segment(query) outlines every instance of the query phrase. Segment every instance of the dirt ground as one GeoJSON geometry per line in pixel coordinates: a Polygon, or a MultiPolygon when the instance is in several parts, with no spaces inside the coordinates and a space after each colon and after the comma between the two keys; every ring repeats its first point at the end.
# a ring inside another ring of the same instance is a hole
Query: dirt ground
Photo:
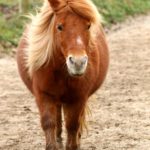
{"type": "MultiPolygon", "coordinates": [[[[102,88],[90,99],[89,104],[92,114],[87,119],[89,129],[89,133],[84,132],[82,140],[82,149],[85,150],[150,150],[150,14],[146,16],[141,16],[134,19],[130,19],[124,23],[114,26],[112,30],[108,32],[107,36],[110,49],[110,66],[107,78],[102,88]]],[[[38,111],[34,99],[24,86],[18,75],[15,59],[11,57],[0,57],[0,150],[40,150],[44,149],[45,142],[43,133],[40,126],[38,111]]]]}

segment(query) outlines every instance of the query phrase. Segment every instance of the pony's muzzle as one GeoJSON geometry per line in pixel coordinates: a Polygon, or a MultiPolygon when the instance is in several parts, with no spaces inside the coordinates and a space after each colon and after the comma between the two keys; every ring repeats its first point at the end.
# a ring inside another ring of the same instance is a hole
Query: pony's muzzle
{"type": "Polygon", "coordinates": [[[67,58],[67,63],[68,71],[71,75],[78,76],[84,74],[87,67],[88,59],[87,55],[81,56],[77,56],[69,55],[67,58]]]}

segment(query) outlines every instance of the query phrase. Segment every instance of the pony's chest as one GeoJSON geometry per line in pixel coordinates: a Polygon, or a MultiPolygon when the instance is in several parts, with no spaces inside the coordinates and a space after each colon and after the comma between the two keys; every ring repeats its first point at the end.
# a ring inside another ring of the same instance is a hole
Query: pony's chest
{"type": "Polygon", "coordinates": [[[54,76],[49,77],[49,80],[48,78],[43,88],[45,88],[45,90],[48,94],[49,92],[49,95],[56,99],[60,99],[61,96],[64,95],[65,92],[67,88],[66,89],[66,84],[64,79],[56,75],[52,75],[54,76]]]}
{"type": "Polygon", "coordinates": [[[57,71],[55,68],[55,70],[50,67],[48,67],[52,69],[47,69],[48,68],[39,71],[39,72],[36,73],[35,79],[35,83],[37,83],[37,87],[40,88],[40,91],[43,91],[49,98],[54,100],[58,102],[68,102],[83,98],[83,97],[87,97],[91,87],[89,83],[90,80],[84,77],[71,77],[66,74],[66,72],[64,72],[58,69],[57,71]]]}
{"type": "Polygon", "coordinates": [[[58,102],[64,102],[64,103],[72,101],[79,99],[84,96],[87,91],[88,91],[87,86],[83,86],[84,84],[85,83],[81,80],[77,79],[67,78],[60,73],[54,73],[50,75],[48,76],[50,77],[41,79],[41,83],[39,83],[41,90],[45,92],[50,98],[58,102]]]}

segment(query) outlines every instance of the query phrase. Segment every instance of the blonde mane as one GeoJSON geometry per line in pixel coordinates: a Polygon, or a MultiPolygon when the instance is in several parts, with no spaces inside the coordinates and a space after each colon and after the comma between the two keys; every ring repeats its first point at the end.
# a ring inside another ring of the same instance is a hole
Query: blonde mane
{"type": "MultiPolygon", "coordinates": [[[[52,54],[55,48],[54,49],[55,44],[54,35],[55,12],[54,11],[51,7],[48,1],[49,0],[45,0],[44,4],[39,13],[36,14],[36,16],[32,16],[31,20],[31,24],[28,27],[27,33],[26,38],[27,36],[26,59],[26,65],[28,69],[30,77],[31,75],[32,77],[33,72],[37,70],[41,67],[49,62],[52,56],[52,54]]],[[[62,9],[66,6],[71,8],[71,10],[72,10],[79,15],[84,17],[90,20],[92,25],[90,29],[91,40],[92,42],[95,38],[96,33],[97,33],[100,26],[101,18],[96,7],[95,6],[90,0],[62,0],[63,5],[62,6],[61,4],[62,9]]]]}

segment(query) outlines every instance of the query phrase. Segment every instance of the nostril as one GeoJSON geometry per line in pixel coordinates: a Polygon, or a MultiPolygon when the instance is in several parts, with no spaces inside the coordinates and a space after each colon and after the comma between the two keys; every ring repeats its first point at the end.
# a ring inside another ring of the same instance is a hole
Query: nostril
{"type": "Polygon", "coordinates": [[[72,56],[68,56],[70,57],[68,58],[71,64],[74,64],[74,58],[72,56]]]}
{"type": "Polygon", "coordinates": [[[88,57],[86,56],[85,55],[82,59],[82,63],[83,65],[87,63],[88,57]]]}

